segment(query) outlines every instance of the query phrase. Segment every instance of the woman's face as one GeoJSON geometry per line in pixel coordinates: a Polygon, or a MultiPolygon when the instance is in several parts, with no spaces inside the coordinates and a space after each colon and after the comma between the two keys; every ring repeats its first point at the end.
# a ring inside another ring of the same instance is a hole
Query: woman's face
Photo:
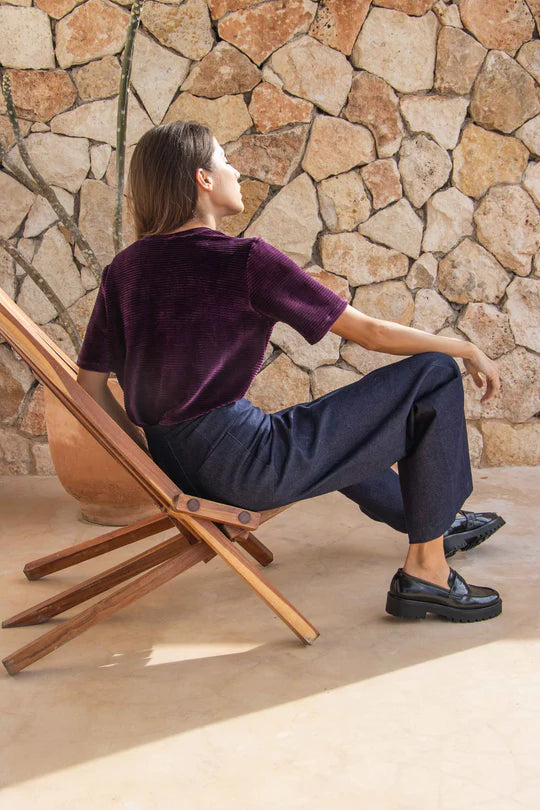
{"type": "Polygon", "coordinates": [[[214,138],[213,168],[209,173],[214,182],[210,198],[216,218],[220,219],[226,216],[241,213],[244,209],[239,181],[240,173],[228,162],[223,149],[214,138]]]}

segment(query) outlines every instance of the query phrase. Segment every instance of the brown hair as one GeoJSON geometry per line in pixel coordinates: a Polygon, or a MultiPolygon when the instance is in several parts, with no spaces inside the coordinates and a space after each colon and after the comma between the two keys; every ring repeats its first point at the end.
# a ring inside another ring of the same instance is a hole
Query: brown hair
{"type": "Polygon", "coordinates": [[[129,202],[138,238],[145,236],[173,231],[189,220],[193,215],[197,200],[196,171],[200,168],[211,171],[214,148],[213,134],[207,126],[191,121],[161,125],[146,132],[138,142],[133,154],[128,175],[128,190],[129,202]]]}

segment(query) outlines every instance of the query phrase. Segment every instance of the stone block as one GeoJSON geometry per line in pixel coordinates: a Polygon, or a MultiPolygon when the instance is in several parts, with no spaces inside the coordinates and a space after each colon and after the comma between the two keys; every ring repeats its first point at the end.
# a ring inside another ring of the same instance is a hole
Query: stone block
{"type": "Polygon", "coordinates": [[[329,332],[319,341],[315,344],[311,345],[295,330],[287,324],[279,322],[274,328],[271,337],[271,342],[283,350],[297,366],[312,371],[320,366],[332,364],[338,361],[341,338],[337,335],[329,332]]]}
{"type": "Polygon", "coordinates": [[[406,281],[407,286],[413,291],[426,288],[433,288],[437,277],[437,270],[438,266],[437,259],[430,253],[423,253],[413,264],[407,276],[406,281]]]}
{"type": "Polygon", "coordinates": [[[528,151],[520,141],[516,138],[488,131],[471,123],[463,132],[460,143],[454,151],[453,182],[463,193],[476,198],[481,197],[491,186],[502,183],[519,183],[528,160],[528,151]]]}
{"type": "Polygon", "coordinates": [[[370,5],[370,0],[327,0],[319,4],[316,17],[309,31],[310,35],[325,44],[345,54],[350,55],[360,29],[366,18],[370,5]]]}
{"type": "Polygon", "coordinates": [[[333,366],[321,366],[313,371],[310,375],[311,390],[314,398],[319,398],[333,391],[353,383],[361,379],[361,375],[351,370],[333,366]]]}
{"type": "MultiPolygon", "coordinates": [[[[70,138],[48,132],[31,134],[26,140],[26,146],[35,167],[47,182],[53,185],[61,187],[71,192],[78,191],[90,167],[88,139],[82,138],[70,138]]],[[[16,148],[9,152],[9,161],[16,165],[28,176],[28,172],[24,166],[16,148]]]]}
{"type": "Polygon", "coordinates": [[[95,180],[101,179],[105,173],[109,164],[111,154],[112,150],[110,145],[106,144],[101,144],[90,147],[90,155],[91,169],[95,180]]]}
{"type": "Polygon", "coordinates": [[[427,226],[424,235],[422,250],[447,253],[465,236],[473,235],[473,216],[474,208],[472,200],[454,187],[433,195],[428,201],[426,209],[427,226]]]}
{"type": "Polygon", "coordinates": [[[540,156],[540,115],[536,115],[536,116],[521,126],[514,134],[524,143],[527,148],[533,155],[540,156]]]}
{"type": "Polygon", "coordinates": [[[304,402],[309,400],[310,394],[309,375],[297,367],[287,355],[281,354],[257,375],[246,395],[253,405],[260,408],[267,413],[272,413],[293,405],[304,402]]]}
{"type": "Polygon", "coordinates": [[[392,202],[399,200],[403,194],[400,176],[397,165],[393,159],[383,159],[374,161],[362,168],[361,173],[363,180],[371,195],[372,199],[373,208],[378,209],[385,207],[392,202]]]}
{"type": "Polygon", "coordinates": [[[331,232],[350,231],[370,216],[371,206],[364,187],[360,173],[355,170],[338,175],[322,181],[317,188],[321,215],[327,227],[331,232]]]}
{"type": "Polygon", "coordinates": [[[380,8],[372,8],[361,30],[352,52],[351,61],[355,67],[368,71],[384,79],[396,90],[403,93],[411,93],[422,90],[429,90],[433,85],[438,25],[436,16],[430,11],[420,17],[409,16],[399,11],[380,8]]]}
{"type": "Polygon", "coordinates": [[[316,182],[332,175],[343,173],[354,167],[368,163],[376,157],[373,137],[367,128],[360,125],[350,123],[340,118],[318,115],[314,121],[302,164],[303,169],[309,173],[316,182]]]}
{"type": "Polygon", "coordinates": [[[469,101],[465,98],[451,98],[443,96],[435,96],[413,95],[402,97],[400,105],[401,112],[411,131],[430,134],[443,149],[453,149],[458,141],[462,125],[466,117],[469,101]]]}
{"type": "Polygon", "coordinates": [[[344,111],[346,118],[352,122],[364,124],[369,128],[375,139],[377,153],[380,158],[390,157],[398,151],[404,134],[404,130],[399,110],[399,99],[386,81],[365,71],[360,71],[354,75],[352,82],[347,105],[344,111]]]}
{"type": "Polygon", "coordinates": [[[323,224],[319,217],[316,191],[308,174],[302,173],[275,195],[266,206],[259,217],[249,227],[245,233],[246,237],[260,236],[286,254],[300,265],[303,266],[310,262],[314,243],[323,224]]]}
{"type": "Polygon", "coordinates": [[[351,295],[348,282],[345,278],[327,271],[316,265],[312,265],[305,268],[310,275],[322,284],[334,292],[349,303],[351,299],[351,295]]]}
{"type": "MultiPolygon", "coordinates": [[[[54,223],[58,221],[58,217],[50,205],[44,197],[37,196],[29,212],[25,223],[24,232],[24,238],[32,238],[37,236],[54,223]]],[[[73,196],[63,189],[58,187],[51,187],[60,202],[68,214],[72,215],[74,210],[74,200],[73,196]]]]}
{"type": "Polygon", "coordinates": [[[102,0],[87,0],[58,22],[56,29],[56,56],[60,67],[66,68],[120,52],[124,46],[129,19],[129,15],[117,6],[102,0]]]}
{"type": "Polygon", "coordinates": [[[31,451],[34,463],[35,471],[36,475],[52,476],[56,474],[49,447],[48,442],[33,442],[31,446],[31,451]]]}
{"type": "Polygon", "coordinates": [[[46,427],[43,385],[38,384],[35,388],[27,405],[20,424],[20,428],[22,432],[31,436],[41,436],[46,434],[46,427]]]}
{"type": "Polygon", "coordinates": [[[483,450],[483,435],[477,426],[469,422],[467,425],[467,433],[469,449],[469,455],[472,467],[477,468],[481,466],[481,462],[483,450]]]}
{"type": "Polygon", "coordinates": [[[486,129],[499,130],[505,133],[510,133],[540,111],[540,102],[532,76],[503,51],[492,51],[488,54],[474,86],[470,109],[470,115],[475,122],[486,129]]]}
{"type": "Polygon", "coordinates": [[[247,179],[240,182],[242,198],[244,205],[244,211],[238,214],[224,218],[220,223],[219,230],[233,236],[237,236],[245,230],[267,197],[269,189],[269,184],[256,180],[247,179]]]}
{"type": "Polygon", "coordinates": [[[341,355],[342,359],[363,375],[368,374],[377,369],[397,362],[403,358],[396,355],[368,350],[358,344],[351,342],[346,342],[341,351],[341,355]]]}
{"type": "Polygon", "coordinates": [[[435,88],[439,93],[452,95],[453,94],[462,96],[470,93],[487,52],[483,46],[465,32],[455,28],[445,26],[441,29],[438,37],[435,80],[435,88]]]}
{"type": "Polygon", "coordinates": [[[528,42],[521,47],[517,56],[517,60],[533,77],[536,81],[540,83],[540,40],[536,39],[535,40],[528,42]]]}
{"type": "Polygon", "coordinates": [[[94,61],[73,70],[72,74],[79,93],[80,99],[84,102],[97,100],[114,96],[118,94],[120,81],[121,69],[118,59],[114,56],[107,56],[99,60],[94,61]]]}
{"type": "Polygon", "coordinates": [[[285,185],[289,180],[298,167],[303,153],[308,132],[308,125],[301,124],[289,129],[265,135],[246,135],[233,143],[229,143],[225,151],[229,160],[241,174],[274,185],[285,185]]]}
{"type": "Polygon", "coordinates": [[[26,216],[35,199],[35,195],[10,175],[0,171],[0,199],[4,201],[9,201],[9,205],[3,204],[0,208],[0,236],[7,239],[17,232],[20,225],[26,216]]]}
{"type": "Polygon", "coordinates": [[[531,162],[527,167],[523,179],[523,185],[537,205],[540,205],[540,162],[531,162]]]}
{"type": "Polygon", "coordinates": [[[500,311],[494,305],[483,303],[470,303],[465,309],[458,322],[459,329],[466,334],[468,338],[491,358],[496,359],[507,352],[515,349],[515,342],[508,315],[500,311]]]}
{"type": "Polygon", "coordinates": [[[320,240],[320,246],[321,256],[324,268],[332,272],[346,277],[351,286],[367,285],[405,276],[408,270],[408,260],[406,256],[396,251],[374,244],[358,233],[324,234],[320,240]]]}
{"type": "Polygon", "coordinates": [[[536,419],[522,424],[510,424],[506,422],[495,420],[482,420],[481,425],[484,442],[484,450],[483,463],[487,466],[526,465],[540,465],[540,420],[536,419]]]}
{"type": "Polygon", "coordinates": [[[182,91],[188,91],[194,95],[212,98],[249,92],[261,81],[261,72],[246,55],[226,42],[220,42],[199,62],[194,64],[189,75],[182,85],[182,91]]]}
{"type": "Polygon", "coordinates": [[[13,428],[0,428],[0,475],[21,475],[30,474],[32,467],[32,462],[30,450],[30,441],[26,438],[20,435],[13,428]]]}
{"type": "Polygon", "coordinates": [[[400,148],[399,167],[403,188],[406,196],[416,208],[422,207],[432,194],[445,184],[450,174],[452,164],[447,152],[432,140],[421,134],[413,138],[404,140],[400,148]]]}
{"type": "Polygon", "coordinates": [[[45,12],[37,8],[16,7],[11,5],[1,5],[0,10],[0,29],[2,33],[0,40],[0,63],[6,68],[18,68],[26,70],[35,69],[50,69],[55,67],[51,27],[49,18],[45,12]]]}
{"type": "Polygon", "coordinates": [[[131,82],[154,124],[160,124],[177,90],[181,86],[189,71],[190,63],[188,59],[178,55],[159,45],[153,40],[139,32],[135,39],[131,77],[131,82]]]}
{"type": "Polygon", "coordinates": [[[501,390],[494,398],[484,404],[479,403],[482,393],[474,384],[470,375],[464,377],[466,413],[468,419],[504,419],[514,423],[527,421],[540,411],[540,357],[536,354],[528,351],[521,346],[499,357],[498,365],[501,382],[501,390]]]}
{"type": "Polygon", "coordinates": [[[218,23],[219,36],[232,44],[249,56],[258,66],[274,52],[297,34],[307,32],[314,18],[318,5],[310,0],[287,0],[286,4],[279,0],[270,0],[252,7],[232,12],[218,23]]]}
{"type": "MultiPolygon", "coordinates": [[[[108,143],[112,147],[116,146],[117,99],[112,98],[88,103],[54,117],[51,122],[51,129],[53,133],[76,137],[88,138],[100,142],[108,143]]],[[[129,146],[136,143],[145,132],[152,128],[152,122],[135,97],[130,94],[128,104],[128,112],[126,136],[126,145],[129,146]]]]}
{"type": "Polygon", "coordinates": [[[378,242],[415,259],[419,257],[421,246],[423,230],[423,222],[414,211],[407,200],[402,199],[376,213],[368,220],[360,225],[358,231],[373,241],[378,242]]]}
{"type": "Polygon", "coordinates": [[[0,345],[0,423],[7,424],[14,424],[26,395],[33,382],[33,377],[27,365],[21,360],[16,358],[13,352],[5,345],[0,345]]]}
{"type": "Polygon", "coordinates": [[[143,26],[163,45],[179,53],[190,60],[200,60],[211,50],[214,44],[214,37],[206,0],[186,0],[181,4],[170,5],[150,0],[146,0],[142,8],[141,19],[143,26]]]}
{"type": "Polygon", "coordinates": [[[442,297],[434,289],[420,289],[417,293],[414,302],[414,313],[411,325],[415,328],[431,333],[436,333],[445,327],[453,323],[456,317],[456,313],[442,297]]]}
{"type": "Polygon", "coordinates": [[[460,0],[460,14],[465,28],[469,31],[488,49],[504,51],[513,56],[520,46],[532,38],[534,29],[534,20],[524,0],[475,0],[460,0]]]}
{"type": "Polygon", "coordinates": [[[531,198],[523,188],[515,186],[498,186],[491,188],[481,201],[474,215],[478,241],[494,254],[502,265],[522,276],[529,275],[531,268],[532,258],[540,246],[540,215],[531,198]]]}
{"type": "Polygon", "coordinates": [[[209,127],[220,144],[228,143],[236,140],[247,130],[252,127],[252,120],[245,102],[241,94],[225,96],[215,99],[207,99],[195,96],[187,92],[182,92],[170,107],[162,123],[169,123],[175,121],[194,120],[209,127]]]}
{"type": "Polygon", "coordinates": [[[540,353],[540,279],[534,278],[515,278],[507,289],[507,295],[506,310],[510,319],[510,323],[516,342],[520,345],[540,353]]]}
{"type": "Polygon", "coordinates": [[[45,122],[57,114],[70,108],[74,103],[76,96],[76,90],[67,72],[58,70],[51,71],[37,70],[9,70],[8,74],[11,80],[12,94],[17,116],[28,120],[45,122]]]}
{"type": "Polygon", "coordinates": [[[283,89],[296,96],[306,99],[331,115],[338,115],[345,104],[351,85],[353,69],[344,55],[308,36],[304,36],[294,40],[281,48],[271,56],[270,66],[283,82],[283,89]]]}
{"type": "Polygon", "coordinates": [[[258,131],[264,133],[278,129],[292,123],[310,123],[314,105],[302,99],[293,98],[274,85],[268,82],[263,82],[254,89],[249,106],[249,112],[258,131]]]}
{"type": "Polygon", "coordinates": [[[475,301],[495,304],[500,301],[510,281],[510,277],[491,254],[471,239],[464,239],[460,244],[441,260],[438,271],[438,283],[439,289],[448,300],[462,304],[475,301]]]}
{"type": "Polygon", "coordinates": [[[414,300],[409,290],[403,281],[385,281],[378,284],[358,288],[355,293],[352,306],[369,316],[399,323],[406,326],[410,325],[414,310],[414,300]]]}

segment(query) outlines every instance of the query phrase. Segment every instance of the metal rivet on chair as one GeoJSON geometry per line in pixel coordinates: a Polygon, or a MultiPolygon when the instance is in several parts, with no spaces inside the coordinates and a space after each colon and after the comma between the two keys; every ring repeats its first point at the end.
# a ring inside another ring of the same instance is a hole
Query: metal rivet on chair
{"type": "Polygon", "coordinates": [[[200,503],[197,499],[193,498],[190,498],[187,503],[187,507],[190,511],[195,512],[199,510],[200,508],[200,503]]]}

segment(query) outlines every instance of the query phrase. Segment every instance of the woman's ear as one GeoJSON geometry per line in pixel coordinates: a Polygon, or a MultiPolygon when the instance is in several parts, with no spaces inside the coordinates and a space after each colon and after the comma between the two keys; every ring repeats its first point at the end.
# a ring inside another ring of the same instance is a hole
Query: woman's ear
{"type": "Polygon", "coordinates": [[[211,176],[203,169],[199,168],[196,173],[196,180],[198,185],[205,190],[212,190],[213,186],[213,180],[211,176]]]}

